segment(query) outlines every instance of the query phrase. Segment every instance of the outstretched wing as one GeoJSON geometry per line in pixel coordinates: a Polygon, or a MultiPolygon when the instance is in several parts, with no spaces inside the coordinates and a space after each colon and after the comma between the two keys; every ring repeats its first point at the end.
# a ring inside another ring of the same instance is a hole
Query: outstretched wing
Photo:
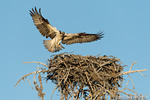
{"type": "Polygon", "coordinates": [[[82,33],[70,34],[65,34],[65,35],[62,41],[63,44],[67,44],[80,43],[90,42],[95,41],[104,37],[102,36],[104,35],[103,32],[99,32],[101,33],[93,34],[82,33]]]}
{"type": "Polygon", "coordinates": [[[47,37],[45,38],[51,37],[49,38],[54,38],[55,37],[57,32],[59,32],[56,28],[51,25],[50,24],[48,20],[43,17],[41,13],[41,9],[39,9],[39,13],[36,8],[36,6],[34,10],[32,7],[32,12],[30,9],[30,14],[32,17],[34,24],[42,35],[45,36],[47,37]]]}

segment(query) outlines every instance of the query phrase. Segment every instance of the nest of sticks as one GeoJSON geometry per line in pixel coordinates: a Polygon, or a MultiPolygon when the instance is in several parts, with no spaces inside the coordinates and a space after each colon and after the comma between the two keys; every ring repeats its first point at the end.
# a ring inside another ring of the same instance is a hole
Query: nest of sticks
{"type": "MultiPolygon", "coordinates": [[[[123,90],[119,90],[120,87],[122,87],[123,77],[124,74],[128,74],[132,82],[133,82],[129,74],[131,73],[138,72],[146,71],[146,69],[140,70],[131,71],[132,67],[135,63],[132,64],[129,71],[127,72],[122,72],[124,66],[121,65],[120,59],[118,59],[112,56],[84,56],[72,54],[65,53],[61,53],[63,54],[54,55],[49,59],[48,60],[48,65],[45,64],[40,62],[24,62],[27,63],[38,63],[43,65],[48,68],[39,68],[35,71],[25,75],[18,81],[16,85],[22,80],[26,78],[30,75],[34,73],[34,84],[35,88],[38,92],[38,96],[40,96],[42,100],[44,100],[44,95],[46,94],[42,92],[43,88],[42,84],[41,73],[45,74],[46,71],[46,77],[47,81],[50,80],[55,84],[56,84],[56,87],[53,92],[53,94],[56,89],[58,89],[61,95],[61,96],[60,100],[69,100],[73,97],[73,100],[77,100],[83,98],[86,100],[104,100],[109,97],[112,100],[119,100],[120,93],[122,93],[129,96],[135,96],[124,92],[126,89],[132,92],[137,95],[135,92],[130,89],[127,88],[128,82],[123,90]],[[38,72],[39,74],[38,78],[39,80],[39,86],[35,79],[35,78],[38,72]]],[[[144,74],[139,73],[142,75],[144,74]]],[[[51,98],[52,100],[52,95],[51,98]]]]}
{"type": "Polygon", "coordinates": [[[58,54],[60,55],[56,55],[52,58],[48,60],[49,62],[49,71],[47,76],[47,80],[51,80],[52,82],[56,84],[59,91],[61,94],[63,100],[63,98],[67,99],[72,97],[72,96],[76,99],[78,99],[82,97],[86,99],[90,98],[91,100],[95,99],[98,100],[102,100],[99,98],[105,98],[105,96],[106,94],[111,96],[111,98],[114,98],[118,96],[118,92],[117,91],[120,86],[121,88],[122,80],[123,82],[123,77],[124,76],[120,75],[123,68],[120,63],[118,58],[113,57],[101,56],[95,57],[97,56],[85,56],[70,54],[58,54]]]}

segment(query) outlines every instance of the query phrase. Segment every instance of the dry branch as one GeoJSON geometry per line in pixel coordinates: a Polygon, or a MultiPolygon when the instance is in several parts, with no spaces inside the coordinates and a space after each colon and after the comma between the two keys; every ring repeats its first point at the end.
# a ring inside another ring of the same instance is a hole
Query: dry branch
{"type": "Polygon", "coordinates": [[[124,72],[119,75],[129,74],[137,72],[140,72],[147,71],[147,69],[142,69],[144,70],[137,70],[125,72],[124,72]]]}
{"type": "Polygon", "coordinates": [[[21,62],[24,63],[37,63],[43,65],[48,68],[49,67],[45,64],[40,62],[34,61],[30,61],[32,62],[21,62]]]}

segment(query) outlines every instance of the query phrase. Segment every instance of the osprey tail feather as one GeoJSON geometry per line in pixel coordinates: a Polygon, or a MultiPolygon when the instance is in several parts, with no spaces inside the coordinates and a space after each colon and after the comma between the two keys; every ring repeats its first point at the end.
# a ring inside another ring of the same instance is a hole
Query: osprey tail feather
{"type": "Polygon", "coordinates": [[[47,50],[51,52],[56,52],[60,50],[62,50],[62,48],[64,48],[60,43],[56,44],[58,43],[54,43],[54,40],[43,40],[43,44],[46,44],[44,45],[47,50]]]}

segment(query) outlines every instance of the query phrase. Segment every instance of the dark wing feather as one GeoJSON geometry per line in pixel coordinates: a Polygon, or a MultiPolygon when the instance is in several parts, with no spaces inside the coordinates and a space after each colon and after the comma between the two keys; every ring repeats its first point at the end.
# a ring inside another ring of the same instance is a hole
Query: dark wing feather
{"type": "Polygon", "coordinates": [[[34,10],[32,7],[32,12],[30,9],[30,14],[32,17],[34,24],[42,35],[45,36],[47,37],[45,38],[51,37],[49,38],[54,38],[56,36],[56,32],[58,32],[58,31],[55,27],[51,26],[48,20],[43,17],[41,13],[41,9],[39,9],[39,13],[36,8],[36,6],[34,10]]]}
{"type": "Polygon", "coordinates": [[[62,43],[64,44],[67,44],[80,43],[90,42],[103,38],[103,34],[104,36],[103,32],[99,32],[101,33],[93,34],[82,33],[70,34],[65,34],[65,38],[64,36],[62,43]]]}

